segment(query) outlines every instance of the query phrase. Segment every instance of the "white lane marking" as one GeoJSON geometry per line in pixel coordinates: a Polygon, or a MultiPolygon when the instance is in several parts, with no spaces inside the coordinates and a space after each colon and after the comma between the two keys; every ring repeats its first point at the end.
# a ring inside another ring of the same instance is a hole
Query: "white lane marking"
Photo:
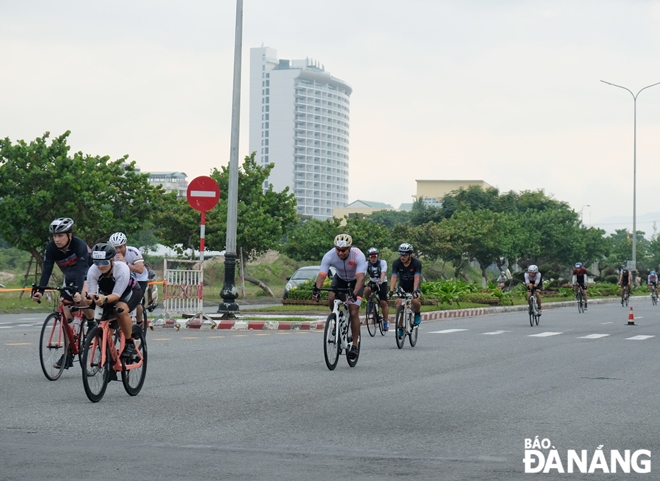
{"type": "Polygon", "coordinates": [[[531,337],[547,337],[551,336],[558,335],[562,334],[562,332],[542,332],[544,333],[535,334],[528,336],[531,337]]]}
{"type": "Polygon", "coordinates": [[[590,335],[578,337],[578,338],[585,339],[597,339],[609,336],[609,334],[590,334],[590,335]]]}
{"type": "Polygon", "coordinates": [[[613,322],[605,322],[600,324],[603,324],[601,325],[613,324],[613,322]]]}
{"type": "Polygon", "coordinates": [[[433,331],[429,332],[431,333],[446,334],[460,332],[469,330],[467,329],[445,329],[447,330],[433,331]]]}
{"type": "Polygon", "coordinates": [[[645,340],[656,336],[652,335],[637,335],[639,336],[629,337],[631,338],[626,338],[626,340],[645,340]]]}
{"type": "Polygon", "coordinates": [[[488,332],[482,333],[482,335],[497,335],[502,334],[507,332],[511,332],[512,331],[499,330],[498,331],[488,332]]]}

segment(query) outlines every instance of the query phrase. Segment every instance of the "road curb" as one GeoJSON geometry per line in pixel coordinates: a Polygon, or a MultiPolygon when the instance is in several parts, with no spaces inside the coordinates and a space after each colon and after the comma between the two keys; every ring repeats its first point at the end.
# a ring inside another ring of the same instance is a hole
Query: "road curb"
{"type": "MultiPolygon", "coordinates": [[[[324,330],[325,320],[304,321],[300,322],[269,320],[237,320],[215,320],[217,330],[262,331],[311,331],[324,330]]],[[[529,308],[525,305],[518,305],[514,306],[503,306],[436,311],[421,313],[422,321],[429,321],[478,316],[508,312],[525,311],[529,308]]],[[[544,310],[562,307],[576,306],[576,300],[556,302],[546,302],[542,304],[544,310]]],[[[596,304],[619,303],[620,299],[596,299],[589,301],[589,304],[596,304]]],[[[629,299],[643,299],[647,296],[636,296],[629,299]]],[[[390,315],[389,320],[394,322],[394,315],[390,315]]]]}

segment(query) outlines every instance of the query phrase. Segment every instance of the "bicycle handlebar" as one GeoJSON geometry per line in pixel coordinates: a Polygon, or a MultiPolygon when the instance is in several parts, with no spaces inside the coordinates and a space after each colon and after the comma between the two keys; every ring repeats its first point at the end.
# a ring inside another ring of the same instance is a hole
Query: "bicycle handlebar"
{"type": "MultiPolygon", "coordinates": [[[[78,292],[77,286],[73,285],[67,285],[59,287],[45,286],[37,286],[36,284],[32,284],[32,287],[30,297],[33,297],[36,292],[39,291],[52,290],[56,290],[61,293],[64,291],[69,291],[73,290],[74,292],[78,292]]],[[[36,302],[41,303],[41,299],[36,302]]]]}

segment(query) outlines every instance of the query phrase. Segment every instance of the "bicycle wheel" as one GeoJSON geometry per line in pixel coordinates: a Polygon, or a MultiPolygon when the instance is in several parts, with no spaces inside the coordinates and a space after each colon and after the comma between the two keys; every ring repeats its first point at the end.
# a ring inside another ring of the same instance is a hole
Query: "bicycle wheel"
{"type": "Polygon", "coordinates": [[[366,307],[366,313],[365,320],[369,334],[373,338],[376,334],[376,325],[378,322],[378,314],[377,305],[370,298],[366,307]]]}
{"type": "Polygon", "coordinates": [[[630,294],[626,293],[625,300],[625,306],[628,307],[629,301],[629,295],[630,294]]]}
{"type": "Polygon", "coordinates": [[[412,348],[416,345],[416,344],[418,336],[418,326],[414,326],[414,317],[413,315],[409,315],[407,320],[409,324],[410,327],[409,342],[412,348]]]}
{"type": "MultiPolygon", "coordinates": [[[[134,396],[138,394],[142,388],[145,380],[147,369],[147,346],[143,330],[138,326],[134,326],[133,331],[133,336],[136,349],[136,353],[128,361],[129,363],[134,362],[139,362],[140,357],[137,353],[140,352],[142,359],[142,363],[141,367],[127,370],[125,369],[121,371],[122,382],[126,391],[130,396],[134,396]]],[[[126,368],[126,362],[122,361],[123,368],[126,368]]]]}
{"type": "Polygon", "coordinates": [[[60,367],[55,367],[55,363],[59,361],[62,356],[68,353],[68,339],[64,332],[59,312],[55,312],[47,316],[42,327],[40,342],[40,349],[39,353],[42,370],[46,378],[51,381],[57,380],[61,375],[66,365],[66,355],[60,367]]]}
{"type": "Polygon", "coordinates": [[[534,308],[532,302],[533,304],[533,297],[530,297],[529,301],[528,302],[529,310],[528,308],[530,326],[533,327],[535,319],[534,318],[534,308]]]}
{"type": "Polygon", "coordinates": [[[583,299],[581,290],[578,290],[577,298],[578,310],[579,313],[583,313],[584,311],[583,299]]]}
{"type": "Polygon", "coordinates": [[[379,329],[381,336],[384,336],[385,334],[384,327],[383,325],[384,319],[379,313],[378,324],[379,329]]]}
{"type": "Polygon", "coordinates": [[[405,309],[403,305],[402,305],[397,308],[395,319],[395,337],[397,346],[400,350],[404,346],[405,338],[405,321],[404,317],[405,309]],[[402,335],[399,335],[401,331],[402,335]]]}
{"type": "Polygon", "coordinates": [[[657,305],[657,295],[655,291],[656,290],[654,290],[651,295],[652,299],[652,303],[653,305],[657,305]]]}
{"type": "Polygon", "coordinates": [[[149,326],[149,322],[147,313],[147,309],[145,305],[145,300],[143,296],[141,303],[142,307],[142,321],[141,325],[143,333],[143,336],[146,342],[147,331],[149,326]]]}
{"type": "Polygon", "coordinates": [[[337,321],[335,313],[331,313],[327,318],[324,331],[324,355],[326,364],[329,370],[334,370],[337,364],[339,356],[339,340],[337,334],[338,330],[337,325],[337,321]]]}
{"type": "Polygon", "coordinates": [[[90,332],[85,341],[83,352],[82,370],[83,384],[85,392],[90,401],[97,402],[101,400],[106,390],[109,379],[109,360],[110,354],[106,353],[106,361],[102,364],[102,352],[107,347],[103,345],[103,330],[97,326],[90,332]]]}

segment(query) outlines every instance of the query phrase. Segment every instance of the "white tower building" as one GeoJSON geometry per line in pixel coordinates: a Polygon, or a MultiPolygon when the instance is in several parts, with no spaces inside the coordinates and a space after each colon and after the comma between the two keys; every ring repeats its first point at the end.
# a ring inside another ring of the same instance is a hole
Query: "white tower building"
{"type": "Polygon", "coordinates": [[[352,90],[346,83],[332,76],[317,62],[310,59],[298,60],[278,59],[276,50],[268,47],[251,48],[250,65],[249,150],[256,153],[257,164],[275,163],[268,181],[277,192],[288,186],[297,198],[299,215],[307,215],[317,219],[325,219],[331,217],[334,208],[347,206],[348,200],[349,148],[349,131],[350,97],[352,90]]]}

